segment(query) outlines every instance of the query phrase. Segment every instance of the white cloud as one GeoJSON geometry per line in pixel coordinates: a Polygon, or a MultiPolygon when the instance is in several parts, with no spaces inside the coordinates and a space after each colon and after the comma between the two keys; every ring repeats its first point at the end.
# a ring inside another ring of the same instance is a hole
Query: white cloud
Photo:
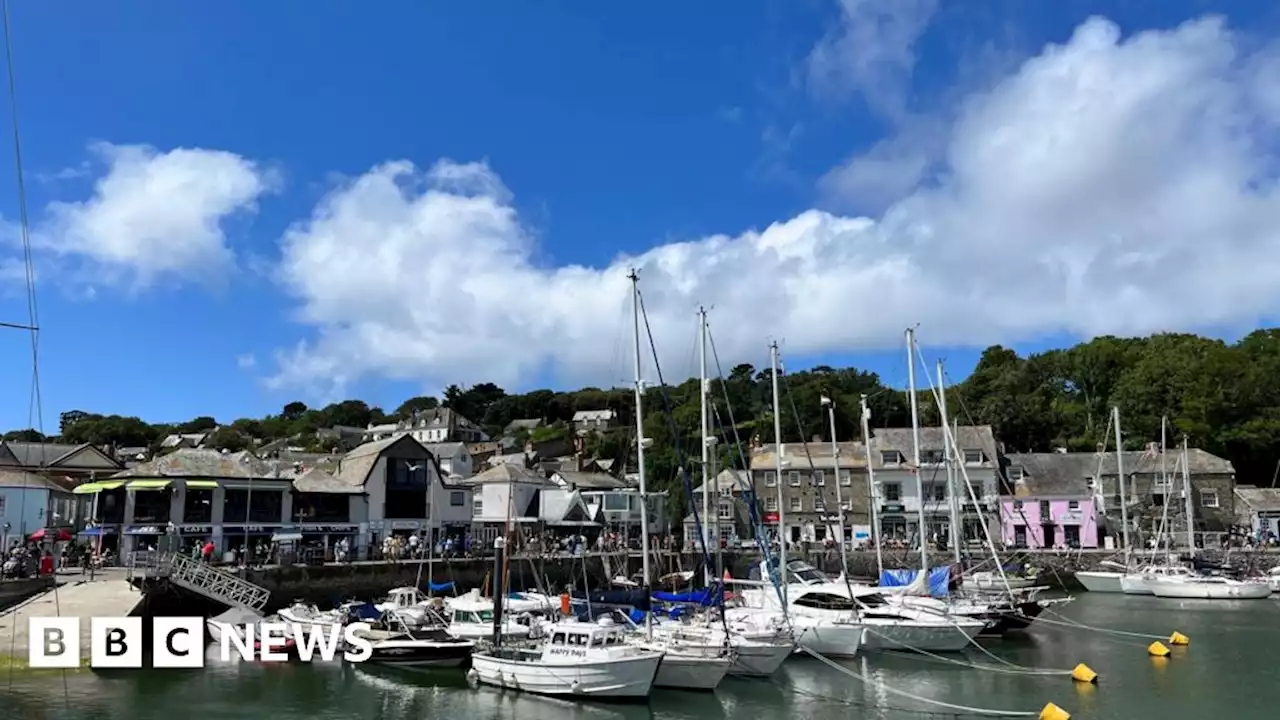
{"type": "Polygon", "coordinates": [[[902,328],[920,322],[925,343],[979,346],[1052,334],[1140,333],[1249,323],[1277,308],[1280,271],[1280,202],[1275,175],[1278,121],[1271,50],[1248,56],[1221,21],[1211,19],[1123,39],[1114,24],[1096,18],[1081,25],[1066,44],[1048,47],[989,92],[969,98],[945,143],[945,171],[936,187],[916,191],[876,219],[840,217],[812,210],[761,231],[664,245],[603,268],[541,266],[533,261],[534,239],[520,222],[507,190],[486,165],[443,163],[424,174],[405,161],[383,165],[335,190],[282,240],[282,275],[301,303],[300,320],[318,330],[316,339],[279,354],[280,370],[272,382],[332,390],[367,373],[440,384],[487,381],[522,387],[551,365],[572,382],[609,382],[630,374],[619,346],[629,327],[626,268],[639,265],[654,329],[672,377],[687,372],[697,304],[714,305],[713,322],[723,360],[761,361],[767,337],[784,338],[788,355],[897,346],[902,328]]]}
{"type": "Polygon", "coordinates": [[[221,224],[235,213],[255,211],[258,198],[271,189],[276,181],[273,174],[234,153],[194,148],[178,148],[164,153],[148,146],[96,143],[89,148],[106,166],[106,172],[95,184],[93,195],[85,201],[49,203],[49,218],[34,230],[33,241],[39,248],[84,263],[81,272],[96,283],[128,283],[143,289],[162,278],[181,278],[207,282],[219,279],[234,263],[234,255],[221,224]]]}
{"type": "Polygon", "coordinates": [[[237,356],[237,366],[242,369],[251,369],[257,366],[257,360],[255,355],[251,353],[248,353],[237,356]]]}
{"type": "Polygon", "coordinates": [[[807,67],[810,86],[822,96],[841,96],[848,88],[860,93],[871,108],[895,119],[905,112],[906,100],[905,92],[915,64],[914,46],[936,11],[938,0],[840,0],[841,16],[837,28],[814,47],[808,56],[807,67]]]}

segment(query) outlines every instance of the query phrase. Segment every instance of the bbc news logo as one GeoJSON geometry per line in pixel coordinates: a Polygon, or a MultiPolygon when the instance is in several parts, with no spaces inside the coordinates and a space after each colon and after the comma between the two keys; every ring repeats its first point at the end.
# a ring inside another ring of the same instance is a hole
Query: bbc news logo
{"type": "MultiPolygon", "coordinates": [[[[213,622],[218,628],[219,658],[225,663],[237,658],[245,661],[286,662],[294,658],[306,662],[316,659],[331,662],[340,656],[348,662],[363,662],[372,655],[372,644],[360,634],[369,630],[369,623],[352,623],[345,626],[315,626],[292,623],[233,624],[213,622]]],[[[152,634],[151,650],[152,666],[158,668],[202,668],[206,661],[204,635],[206,620],[199,617],[155,617],[150,619],[152,634]]],[[[143,617],[92,617],[90,621],[90,667],[95,668],[143,668],[143,617]]],[[[77,617],[30,617],[28,663],[31,668],[76,668],[81,666],[81,620],[77,617]]]]}

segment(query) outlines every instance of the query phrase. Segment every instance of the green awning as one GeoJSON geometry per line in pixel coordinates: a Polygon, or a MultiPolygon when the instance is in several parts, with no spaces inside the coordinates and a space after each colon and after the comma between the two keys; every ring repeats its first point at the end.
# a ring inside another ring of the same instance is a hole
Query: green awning
{"type": "Polygon", "coordinates": [[[73,489],[73,494],[96,494],[102,490],[101,483],[97,482],[90,482],[78,486],[73,489]]]}
{"type": "Polygon", "coordinates": [[[124,485],[126,481],[122,480],[108,480],[106,481],[102,481],[97,483],[101,490],[113,490],[119,488],[124,485]]]}
{"type": "Polygon", "coordinates": [[[129,483],[127,487],[130,490],[159,490],[168,487],[172,481],[170,480],[136,480],[129,483]]]}
{"type": "Polygon", "coordinates": [[[216,489],[218,486],[218,482],[211,480],[185,480],[185,486],[189,489],[216,489]]]}

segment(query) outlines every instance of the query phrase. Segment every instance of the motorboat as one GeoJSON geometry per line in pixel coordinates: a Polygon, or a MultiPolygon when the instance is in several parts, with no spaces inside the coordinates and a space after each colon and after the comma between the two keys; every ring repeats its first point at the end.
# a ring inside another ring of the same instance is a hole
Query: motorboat
{"type": "Polygon", "coordinates": [[[1111,561],[1102,561],[1099,566],[1108,569],[1093,571],[1079,571],[1075,573],[1076,578],[1087,591],[1102,593],[1123,593],[1122,581],[1123,577],[1132,572],[1131,568],[1125,565],[1111,561]]]}
{"type": "Polygon", "coordinates": [[[1267,576],[1269,585],[1274,593],[1280,593],[1280,566],[1277,566],[1270,569],[1267,576]]]}
{"type": "Polygon", "coordinates": [[[1167,576],[1155,577],[1147,583],[1155,597],[1182,599],[1229,599],[1233,600],[1252,599],[1263,599],[1271,596],[1272,588],[1267,580],[1240,580],[1219,576],[1196,576],[1190,577],[1167,576]]]}
{"type": "Polygon", "coordinates": [[[721,621],[705,615],[697,621],[688,621],[671,619],[655,624],[655,634],[690,646],[700,647],[712,652],[728,646],[732,660],[727,675],[738,677],[769,677],[775,674],[785,661],[795,651],[796,642],[782,615],[765,611],[761,612],[743,608],[727,608],[721,621]]]}
{"type": "Polygon", "coordinates": [[[426,668],[459,667],[468,661],[475,647],[475,641],[455,637],[449,633],[444,619],[428,613],[428,624],[421,624],[395,610],[386,610],[366,629],[354,629],[357,636],[370,642],[373,652],[366,661],[383,665],[407,668],[426,668]]]}
{"type": "Polygon", "coordinates": [[[734,654],[727,644],[716,646],[684,638],[678,635],[657,635],[652,639],[637,639],[636,645],[663,653],[663,658],[654,682],[656,687],[677,689],[710,691],[716,689],[734,664],[734,654]]]}
{"type": "Polygon", "coordinates": [[[1027,589],[1036,586],[1037,579],[1035,575],[1022,575],[989,571],[978,571],[964,577],[964,583],[971,586],[980,591],[999,591],[1027,589]]]}
{"type": "MultiPolygon", "coordinates": [[[[481,597],[476,593],[447,599],[443,604],[445,617],[448,621],[449,632],[456,637],[478,640],[490,640],[494,633],[494,607],[492,601],[481,597]]],[[[502,638],[508,640],[538,639],[542,633],[542,624],[528,613],[514,614],[518,611],[504,609],[504,616],[502,624],[502,638]]]]}
{"type": "Polygon", "coordinates": [[[553,624],[538,648],[499,646],[474,652],[468,677],[482,684],[543,695],[605,699],[640,699],[649,696],[665,652],[627,642],[627,629],[606,617],[594,623],[564,621],[553,624]]]}
{"type": "Polygon", "coordinates": [[[1127,595],[1153,595],[1151,584],[1156,578],[1165,578],[1171,581],[1181,578],[1194,578],[1198,576],[1189,569],[1179,565],[1154,565],[1143,568],[1136,572],[1125,574],[1121,579],[1122,592],[1127,595]]]}

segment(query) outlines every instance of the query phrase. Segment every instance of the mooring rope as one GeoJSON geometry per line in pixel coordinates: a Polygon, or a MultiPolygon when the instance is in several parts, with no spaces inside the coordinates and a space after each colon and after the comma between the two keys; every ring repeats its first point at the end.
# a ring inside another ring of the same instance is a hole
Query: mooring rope
{"type": "Polygon", "coordinates": [[[941,707],[973,715],[993,717],[1036,717],[1040,716],[1040,711],[1027,711],[1005,710],[976,707],[947,702],[924,697],[888,686],[882,682],[867,677],[845,666],[839,664],[811,650],[801,647],[802,651],[836,671],[875,687],[878,691],[899,696],[925,704],[941,707]]]}
{"type": "MultiPolygon", "coordinates": [[[[1072,670],[1034,668],[1017,665],[994,655],[977,645],[972,638],[967,638],[968,642],[976,646],[989,656],[1005,664],[1005,667],[991,665],[947,657],[909,645],[864,626],[865,631],[884,641],[891,643],[900,649],[942,662],[954,665],[1004,674],[1031,676],[1051,676],[1058,677],[1071,674],[1072,670]]],[[[957,632],[964,632],[957,627],[957,632]]]]}

